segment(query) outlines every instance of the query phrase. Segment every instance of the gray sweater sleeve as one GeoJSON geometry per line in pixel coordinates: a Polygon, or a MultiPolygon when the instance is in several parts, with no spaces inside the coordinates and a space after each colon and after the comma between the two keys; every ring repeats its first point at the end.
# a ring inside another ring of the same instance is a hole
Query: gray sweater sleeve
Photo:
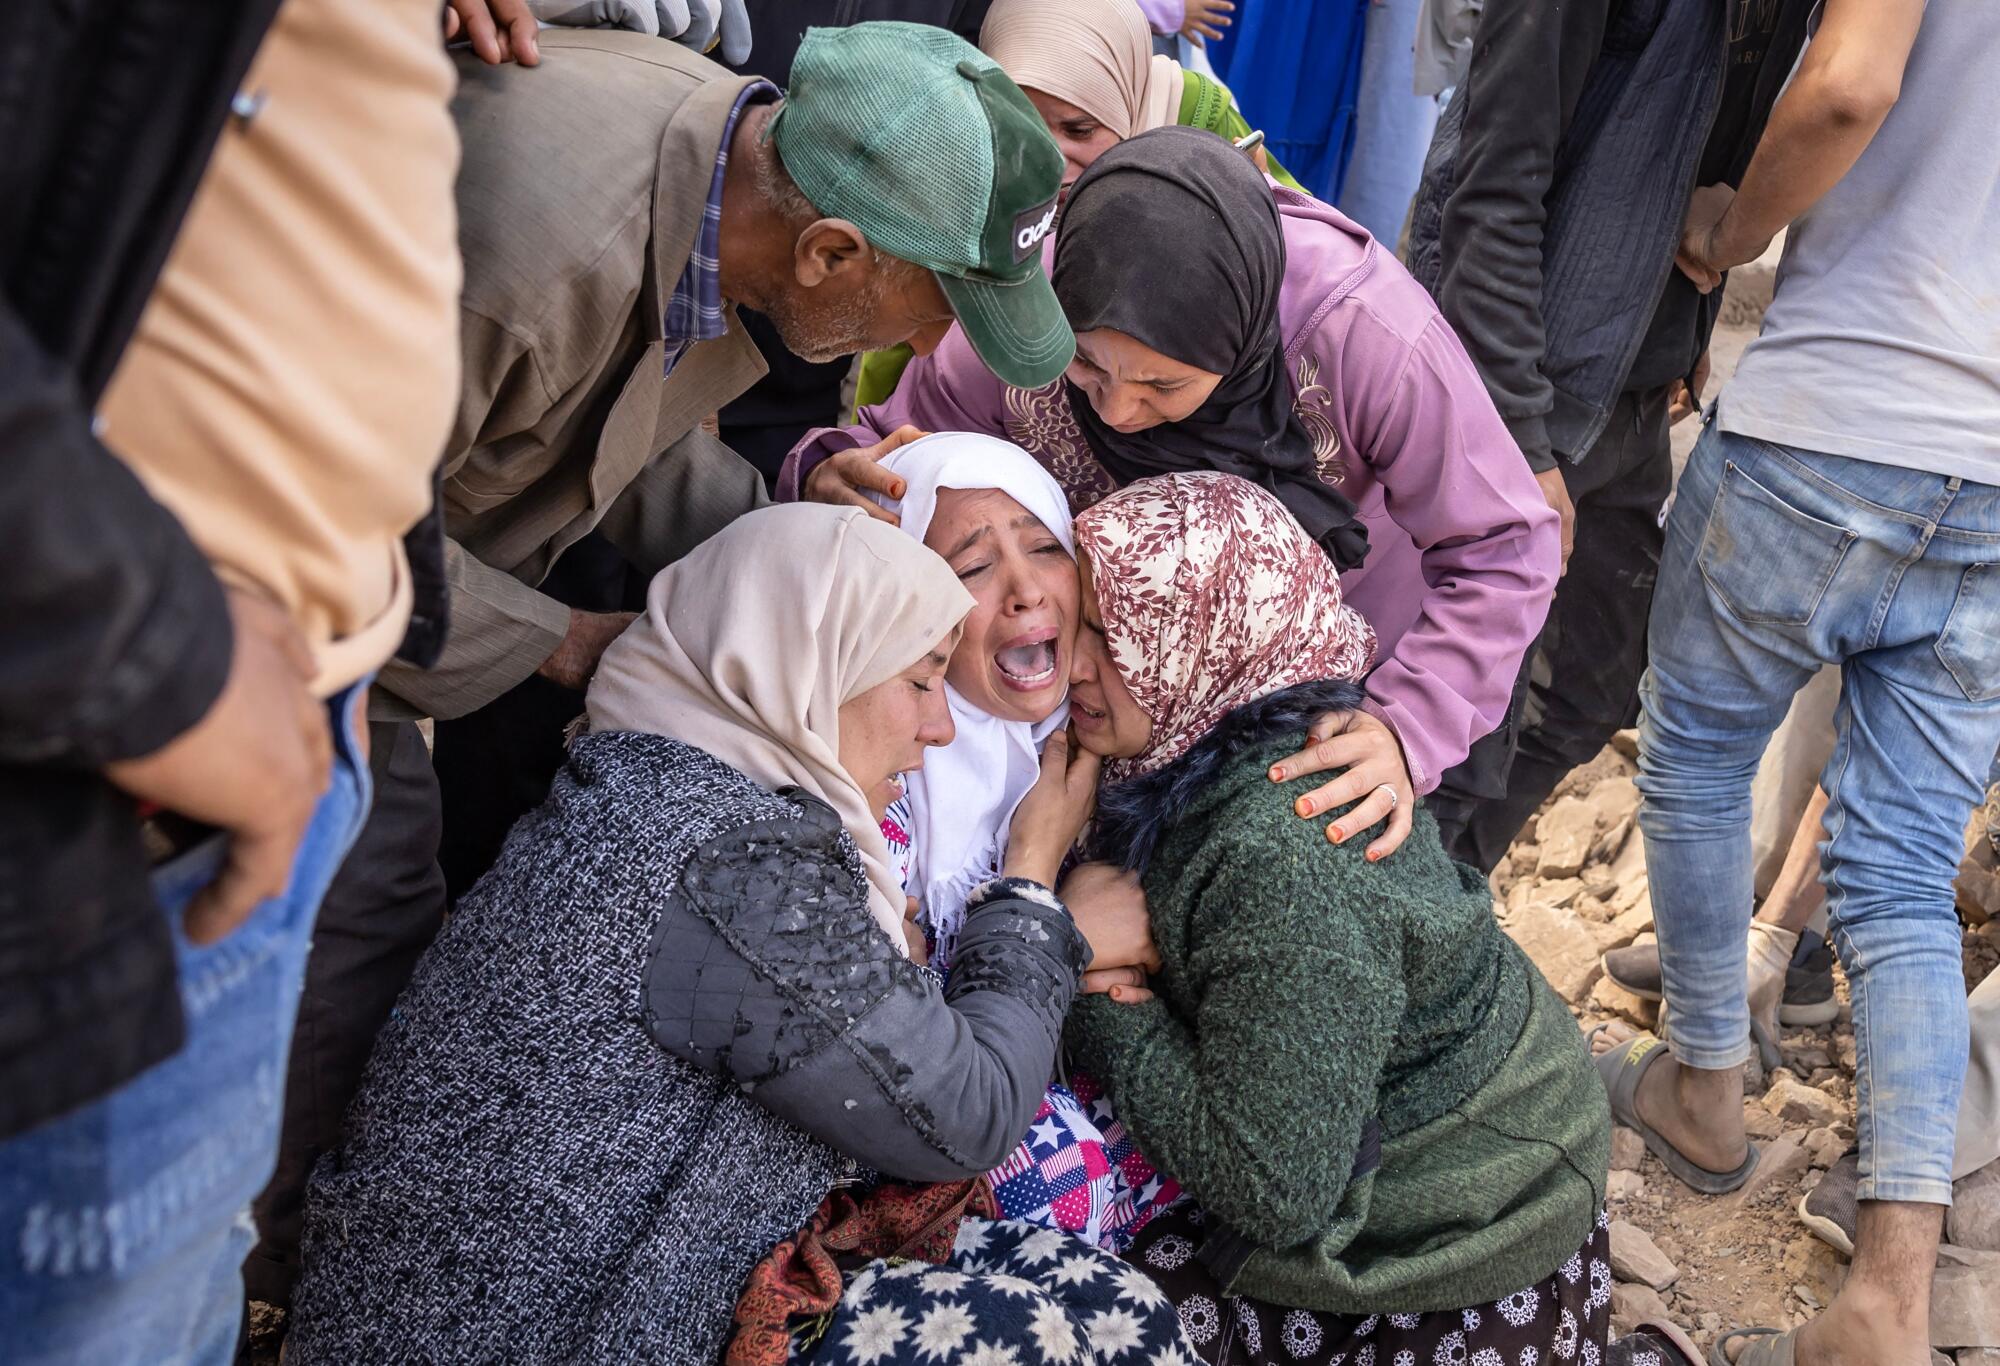
{"type": "Polygon", "coordinates": [[[808,808],[802,819],[756,821],[706,843],[690,861],[653,937],[643,988],[645,1024],[658,1045],[702,1069],[731,1078],[768,1109],[871,1169],[918,1182],[959,1179],[996,1166],[1024,1135],[1049,1081],[1066,1013],[1088,950],[1059,900],[1036,884],[1002,880],[979,889],[970,902],[948,990],[901,955],[874,922],[830,811],[808,808]]]}

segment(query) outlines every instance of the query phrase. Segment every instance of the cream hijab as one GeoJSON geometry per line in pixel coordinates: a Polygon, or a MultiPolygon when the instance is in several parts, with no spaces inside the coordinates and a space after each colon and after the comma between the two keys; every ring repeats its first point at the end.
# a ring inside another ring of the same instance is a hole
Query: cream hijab
{"type": "MultiPolygon", "coordinates": [[[[1038,724],[1004,720],[978,709],[947,684],[945,689],[956,729],[952,744],[929,752],[924,768],[907,779],[913,841],[911,886],[942,946],[954,943],[971,890],[1000,871],[1014,810],[1038,777],[1041,744],[1068,720],[1066,703],[1038,724]]],[[[901,502],[875,498],[899,516],[902,532],[920,542],[926,535],[943,489],[1003,491],[1040,520],[1074,559],[1075,550],[1069,506],[1061,486],[1029,454],[1013,443],[981,433],[938,433],[916,440],[885,457],[882,466],[906,481],[901,502]]]]}
{"type": "Polygon", "coordinates": [[[979,45],[1017,85],[1038,90],[1081,108],[1124,139],[1146,130],[1177,123],[1182,93],[1182,69],[1173,59],[1152,53],[1152,34],[1135,0],[994,0],[980,32],[979,45]]]}
{"type": "Polygon", "coordinates": [[[865,795],[838,762],[839,706],[911,666],[959,624],[974,603],[943,560],[914,540],[857,510],[791,503],[749,512],[656,576],[650,585],[646,612],[606,651],[586,697],[591,731],[632,730],[671,736],[704,751],[770,789],[797,786],[831,805],[858,847],[870,886],[870,911],[899,952],[905,952],[903,891],[865,795]]]}

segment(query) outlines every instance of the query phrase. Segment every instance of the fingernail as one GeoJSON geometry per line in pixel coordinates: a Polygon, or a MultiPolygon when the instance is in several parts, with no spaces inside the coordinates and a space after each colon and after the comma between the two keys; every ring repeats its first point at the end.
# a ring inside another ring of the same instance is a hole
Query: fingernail
{"type": "Polygon", "coordinates": [[[1269,776],[1272,781],[1283,781],[1284,777],[1284,773],[1282,767],[1273,767],[1269,772],[1269,776]]]}
{"type": "Polygon", "coordinates": [[[1310,817],[1313,813],[1311,802],[1309,798],[1300,798],[1295,804],[1295,810],[1300,817],[1310,817]]]}
{"type": "Polygon", "coordinates": [[[1329,836],[1332,841],[1336,843],[1342,842],[1346,836],[1338,825],[1329,827],[1329,836]]]}
{"type": "Polygon", "coordinates": [[[1376,861],[1380,858],[1379,852],[1371,850],[1366,853],[1365,857],[1366,861],[1372,863],[1376,861]]]}

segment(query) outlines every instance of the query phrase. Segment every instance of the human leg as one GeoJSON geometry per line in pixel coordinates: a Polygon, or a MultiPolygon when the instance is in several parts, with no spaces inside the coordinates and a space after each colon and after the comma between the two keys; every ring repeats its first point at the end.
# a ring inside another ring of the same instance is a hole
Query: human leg
{"type": "Polygon", "coordinates": [[[239,1268],[251,1239],[246,1207],[272,1170],[281,1113],[281,1082],[316,909],[365,816],[371,785],[350,720],[352,691],[329,702],[336,738],[335,774],[299,849],[286,893],[262,904],[243,925],[213,945],[195,947],[180,932],[179,914],[220,864],[219,836],[166,863],[155,875],[155,890],[173,927],[188,1034],[182,1050],[102,1099],[18,1137],[0,1149],[0,1316],[10,1362],[113,1363],[173,1360],[215,1366],[233,1357],[243,1303],[239,1268]]]}
{"type": "Polygon", "coordinates": [[[1623,395],[1598,442],[1582,461],[1564,469],[1577,510],[1575,547],[1541,636],[1526,665],[1526,693],[1510,722],[1516,729],[1500,795],[1480,798],[1465,817],[1453,854],[1489,871],[1569,771],[1597,756],[1616,731],[1633,724],[1637,684],[1645,666],[1646,626],[1663,541],[1657,515],[1672,486],[1665,392],[1623,395]]]}
{"type": "Polygon", "coordinates": [[[336,1144],[347,1105],[357,1089],[375,1038],[421,955],[442,925],[445,903],[443,879],[436,862],[439,822],[437,787],[422,735],[413,721],[371,722],[370,771],[376,795],[364,826],[323,900],[313,936],[285,1080],[284,1117],[276,1170],[253,1206],[259,1241],[243,1265],[244,1288],[251,1299],[286,1306],[296,1277],[305,1185],[315,1162],[336,1144]]]}

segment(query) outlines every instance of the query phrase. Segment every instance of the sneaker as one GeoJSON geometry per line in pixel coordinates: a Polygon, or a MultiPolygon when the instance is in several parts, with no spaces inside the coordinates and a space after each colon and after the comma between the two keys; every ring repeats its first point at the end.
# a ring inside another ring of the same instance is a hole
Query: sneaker
{"type": "Polygon", "coordinates": [[[1812,1233],[1844,1255],[1852,1257],[1857,1214],[1858,1153],[1850,1152],[1839,1160],[1813,1189],[1802,1197],[1797,1208],[1800,1219],[1812,1233]]]}
{"type": "MultiPolygon", "coordinates": [[[[1788,970],[1779,1021],[1786,1026],[1814,1026],[1827,1024],[1837,1018],[1839,1006],[1834,996],[1832,949],[1824,940],[1805,939],[1788,970]]],[[[1604,974],[1622,989],[1644,1000],[1657,1001],[1664,999],[1658,945],[1648,944],[1610,951],[1601,958],[1604,974]]]]}
{"type": "Polygon", "coordinates": [[[1834,996],[1833,967],[1834,952],[1824,938],[1804,937],[1787,973],[1784,995],[1779,1017],[1782,1024],[1790,1026],[1815,1026],[1827,1024],[1837,1018],[1839,1006],[1834,996]]]}

